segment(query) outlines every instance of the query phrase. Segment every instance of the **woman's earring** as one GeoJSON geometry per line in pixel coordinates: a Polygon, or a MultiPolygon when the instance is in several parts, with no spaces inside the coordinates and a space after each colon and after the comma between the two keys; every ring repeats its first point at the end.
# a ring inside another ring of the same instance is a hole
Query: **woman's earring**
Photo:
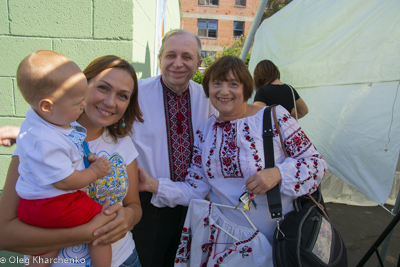
{"type": "Polygon", "coordinates": [[[122,128],[125,128],[126,126],[125,121],[124,123],[124,118],[122,118],[122,125],[121,123],[122,128]]]}

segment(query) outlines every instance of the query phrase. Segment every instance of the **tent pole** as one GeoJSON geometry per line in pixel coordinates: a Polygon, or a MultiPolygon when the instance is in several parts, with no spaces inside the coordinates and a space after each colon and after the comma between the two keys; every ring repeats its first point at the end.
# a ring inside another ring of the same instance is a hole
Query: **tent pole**
{"type": "MultiPolygon", "coordinates": [[[[389,235],[386,238],[382,246],[381,255],[382,260],[384,265],[386,259],[392,236],[393,232],[392,230],[389,235]]],[[[399,213],[400,207],[400,189],[399,187],[399,191],[397,194],[395,205],[392,211],[392,212],[392,220],[394,216],[399,213]]]]}
{"type": "Polygon", "coordinates": [[[255,35],[255,33],[259,25],[261,18],[266,6],[267,2],[267,0],[262,0],[259,5],[256,15],[254,19],[248,35],[246,38],[244,46],[240,55],[240,60],[241,58],[244,62],[249,52],[249,51],[255,35]]]}
{"type": "MultiPolygon", "coordinates": [[[[390,222],[387,227],[386,227],[382,233],[373,244],[367,252],[356,266],[357,267],[361,267],[365,265],[365,264],[375,251],[376,255],[377,254],[379,261],[381,258],[378,252],[378,248],[382,243],[387,236],[391,233],[396,225],[400,220],[400,213],[398,213],[390,222]]],[[[383,267],[383,262],[381,266],[383,267]]]]}

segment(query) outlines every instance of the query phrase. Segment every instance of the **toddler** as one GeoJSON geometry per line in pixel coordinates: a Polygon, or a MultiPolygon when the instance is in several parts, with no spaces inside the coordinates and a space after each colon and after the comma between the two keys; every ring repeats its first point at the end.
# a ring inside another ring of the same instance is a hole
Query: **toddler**
{"type": "MultiPolygon", "coordinates": [[[[85,106],[84,97],[87,86],[87,80],[78,65],[62,54],[52,51],[40,50],[31,54],[21,61],[17,71],[17,80],[18,86],[24,98],[31,107],[28,111],[17,139],[17,148],[15,154],[19,156],[19,177],[16,186],[16,191],[21,198],[18,208],[18,217],[25,223],[45,228],[69,228],[89,222],[94,216],[102,211],[102,206],[91,199],[80,189],[111,173],[111,165],[108,159],[90,154],[94,160],[86,170],[83,161],[84,152],[83,143],[86,136],[86,129],[75,122],[82,112],[85,106]]],[[[111,266],[111,246],[93,246],[89,243],[89,253],[94,266],[111,266]]],[[[26,262],[32,266],[49,266],[57,260],[58,249],[39,256],[40,260],[31,258],[26,262]]]]}

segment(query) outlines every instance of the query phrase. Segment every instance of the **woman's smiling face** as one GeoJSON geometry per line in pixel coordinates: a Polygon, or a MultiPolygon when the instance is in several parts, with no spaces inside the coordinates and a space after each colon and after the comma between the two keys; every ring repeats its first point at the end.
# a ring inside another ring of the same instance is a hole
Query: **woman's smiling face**
{"type": "Polygon", "coordinates": [[[85,112],[92,123],[98,126],[105,127],[113,124],[122,118],[129,104],[134,87],[134,82],[132,77],[126,70],[117,68],[108,68],[101,72],[96,76],[89,80],[88,87],[85,98],[86,105],[85,112]]]}
{"type": "Polygon", "coordinates": [[[245,108],[245,103],[243,93],[243,84],[236,80],[235,76],[233,74],[231,70],[226,78],[226,81],[214,79],[209,82],[209,97],[212,104],[219,112],[221,120],[233,120],[241,118],[243,116],[243,112],[245,108]]]}

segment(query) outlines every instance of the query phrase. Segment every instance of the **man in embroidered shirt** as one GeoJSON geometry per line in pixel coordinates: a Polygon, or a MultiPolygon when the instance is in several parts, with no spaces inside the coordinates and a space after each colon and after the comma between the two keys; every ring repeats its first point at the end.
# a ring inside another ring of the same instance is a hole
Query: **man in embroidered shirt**
{"type": "MultiPolygon", "coordinates": [[[[190,80],[201,64],[201,43],[198,37],[184,30],[171,30],[164,36],[159,53],[159,58],[162,75],[155,77],[139,80],[139,104],[143,113],[144,123],[134,123],[132,138],[139,153],[137,160],[139,166],[143,167],[153,178],[169,178],[174,181],[184,181],[187,169],[190,165],[193,143],[193,132],[198,128],[199,124],[217,112],[206,97],[201,86],[190,80]]],[[[173,266],[187,209],[187,207],[179,206],[172,208],[158,208],[149,203],[153,194],[141,191],[140,196],[142,205],[143,215],[141,220],[132,231],[141,263],[143,267],[150,267],[173,266]]]]}

